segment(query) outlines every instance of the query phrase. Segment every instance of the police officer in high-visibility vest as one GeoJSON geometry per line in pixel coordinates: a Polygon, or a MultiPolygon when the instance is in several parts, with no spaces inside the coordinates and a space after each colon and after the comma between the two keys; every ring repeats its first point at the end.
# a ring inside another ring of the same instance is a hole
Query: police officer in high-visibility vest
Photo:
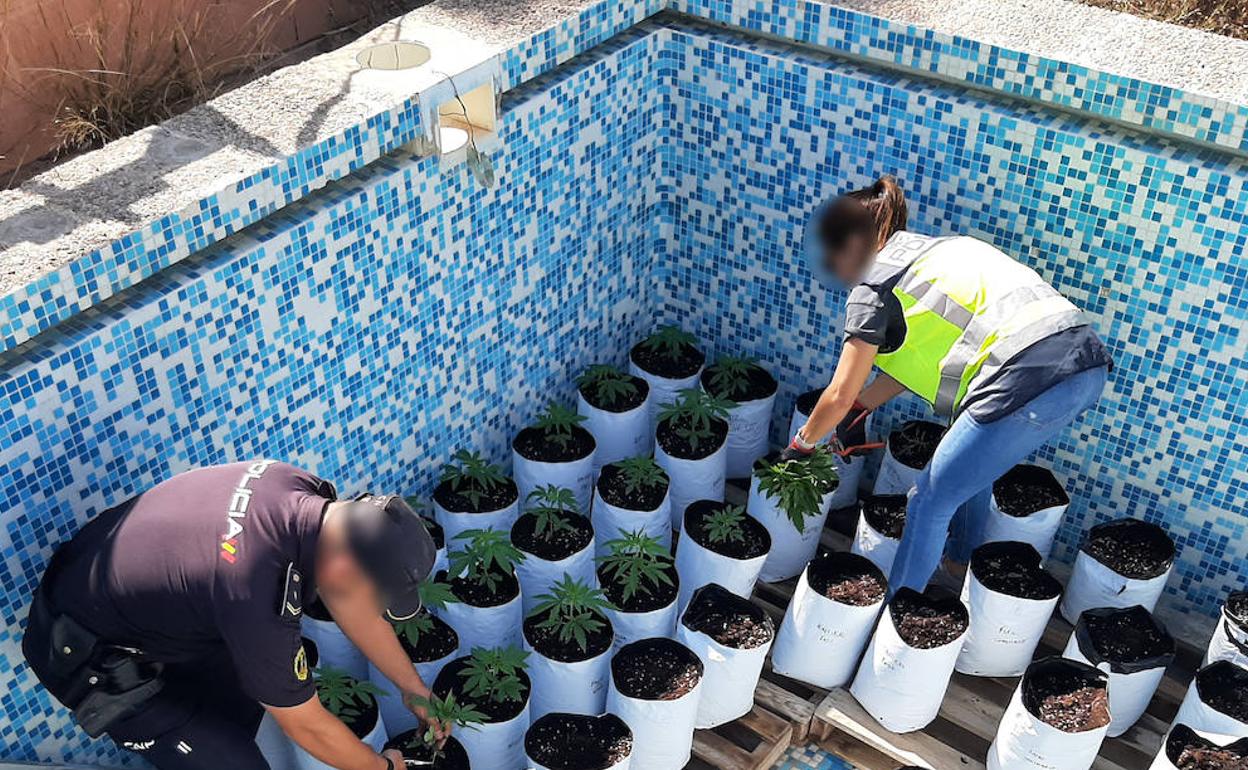
{"type": "Polygon", "coordinates": [[[953,522],[949,558],[964,565],[980,541],[994,481],[1051,439],[1099,399],[1111,365],[1109,353],[1080,310],[1033,271],[984,241],[965,236],[933,237],[905,231],[908,205],[896,180],[885,176],[871,185],[818,206],[806,230],[805,249],[814,274],[828,287],[848,286],[844,346],[831,383],[785,453],[790,457],[805,454],[834,430],[837,450],[848,456],[862,451],[866,442],[863,416],[905,390],[920,396],[952,424],[919,479],[910,501],[902,541],[889,579],[891,591],[904,587],[923,590],[939,566],[953,522]],[[873,365],[881,373],[868,385],[873,365]]]}

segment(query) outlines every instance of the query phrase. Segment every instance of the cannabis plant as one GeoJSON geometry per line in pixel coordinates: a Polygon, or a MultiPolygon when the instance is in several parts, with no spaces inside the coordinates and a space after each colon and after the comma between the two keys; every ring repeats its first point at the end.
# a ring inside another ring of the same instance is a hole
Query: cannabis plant
{"type": "Polygon", "coordinates": [[[696,346],[697,339],[693,334],[686,332],[674,325],[662,326],[640,343],[642,347],[670,359],[677,359],[682,355],[686,347],[696,346]]]}
{"type": "Polygon", "coordinates": [[[592,365],[577,378],[577,386],[585,392],[592,394],[597,402],[607,407],[613,407],[625,399],[636,395],[639,390],[631,377],[614,366],[608,365],[592,365]]]}
{"type": "Polygon", "coordinates": [[[545,485],[535,489],[528,495],[526,512],[536,516],[534,534],[548,541],[559,531],[575,531],[568,516],[577,515],[577,503],[572,490],[551,485],[545,485]]]}
{"type": "MultiPolygon", "coordinates": [[[[423,745],[408,744],[399,748],[401,752],[406,749],[412,752],[428,751],[432,747],[436,746],[440,736],[434,726],[440,725],[452,728],[465,728],[476,729],[475,726],[485,721],[488,717],[468,703],[458,703],[453,692],[442,698],[432,694],[429,698],[413,695],[409,697],[408,705],[424,709],[427,717],[426,728],[420,735],[419,739],[423,745]]],[[[441,756],[441,752],[435,750],[431,758],[435,760],[441,756]]]]}
{"type": "Polygon", "coordinates": [[[750,379],[750,373],[760,368],[755,359],[744,357],[722,356],[712,366],[708,367],[709,383],[709,389],[714,393],[725,398],[739,398],[749,393],[750,379]]]}
{"type": "Polygon", "coordinates": [[[607,541],[605,545],[610,553],[597,559],[606,578],[621,586],[623,601],[627,601],[638,593],[649,595],[655,589],[663,585],[673,586],[669,572],[673,561],[668,549],[657,539],[646,535],[642,529],[629,532],[620,529],[621,537],[607,541]]]}
{"type": "Polygon", "coordinates": [[[623,459],[612,464],[619,471],[618,476],[623,481],[626,494],[632,496],[644,490],[654,490],[668,484],[669,480],[665,471],[649,455],[623,459]]]}
{"type": "Polygon", "coordinates": [[[509,534],[492,529],[470,529],[457,534],[454,539],[465,542],[463,549],[449,552],[448,556],[451,576],[462,578],[495,592],[501,576],[512,574],[515,564],[525,559],[524,553],[511,544],[509,534]]]}
{"type": "Polygon", "coordinates": [[[397,635],[406,640],[413,650],[418,646],[422,634],[432,632],[436,626],[430,613],[430,609],[445,609],[447,604],[459,601],[448,584],[434,580],[426,580],[419,584],[418,589],[422,604],[422,610],[412,617],[403,621],[390,621],[397,635]]]}
{"type": "Polygon", "coordinates": [[[322,704],[328,711],[346,722],[353,722],[369,704],[370,699],[388,693],[370,682],[358,680],[342,669],[328,666],[319,666],[315,672],[317,694],[322,704]]]}
{"type": "Polygon", "coordinates": [[[524,671],[529,653],[514,646],[495,648],[473,648],[470,658],[459,674],[464,680],[463,694],[474,701],[488,700],[495,702],[521,702],[524,697],[524,683],[519,674],[524,671]]]}
{"type": "Polygon", "coordinates": [[[545,440],[565,450],[573,435],[573,429],[588,418],[557,402],[552,401],[548,405],[546,411],[539,415],[533,426],[542,431],[545,440]]]}
{"type": "Polygon", "coordinates": [[[806,519],[817,515],[821,512],[823,495],[836,485],[837,476],[830,449],[820,444],[808,458],[771,463],[765,462],[754,472],[759,481],[759,491],[775,502],[799,532],[804,531],[806,519]]]}
{"type": "Polygon", "coordinates": [[[744,506],[734,505],[727,505],[721,507],[705,518],[703,524],[708,538],[712,543],[721,544],[731,541],[736,542],[744,542],[744,524],[746,513],[744,506]]]}
{"type": "Polygon", "coordinates": [[[697,451],[702,443],[714,437],[715,432],[712,428],[714,421],[726,422],[730,409],[736,406],[735,402],[715,397],[699,388],[681,390],[676,401],[662,406],[659,415],[659,422],[669,422],[674,433],[688,442],[692,450],[697,451]]]}
{"type": "Polygon", "coordinates": [[[606,622],[602,619],[602,610],[614,608],[600,589],[574,579],[565,572],[564,577],[551,586],[550,592],[537,597],[538,603],[529,616],[533,617],[545,614],[546,619],[537,624],[537,628],[554,630],[559,640],[565,644],[572,640],[583,653],[588,647],[587,635],[603,628],[606,622]]]}
{"type": "Polygon", "coordinates": [[[467,498],[474,508],[479,508],[482,499],[487,495],[491,494],[506,483],[506,479],[501,468],[490,463],[478,452],[460,449],[452,456],[453,462],[442,467],[440,481],[449,484],[452,491],[467,498]]]}

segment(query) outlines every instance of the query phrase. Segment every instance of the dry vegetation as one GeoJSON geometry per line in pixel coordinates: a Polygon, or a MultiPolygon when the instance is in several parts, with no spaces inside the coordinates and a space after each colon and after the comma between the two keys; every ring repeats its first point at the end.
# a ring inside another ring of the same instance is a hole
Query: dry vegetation
{"type": "Polygon", "coordinates": [[[1158,20],[1195,28],[1214,33],[1248,40],[1248,0],[1080,0],[1088,4],[1158,20]]]}

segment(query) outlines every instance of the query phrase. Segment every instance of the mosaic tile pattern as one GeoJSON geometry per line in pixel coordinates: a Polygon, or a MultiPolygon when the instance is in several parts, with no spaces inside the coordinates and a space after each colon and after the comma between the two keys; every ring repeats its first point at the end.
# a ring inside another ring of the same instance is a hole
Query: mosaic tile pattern
{"type": "Polygon", "coordinates": [[[773,770],[855,770],[855,766],[818,748],[810,746],[789,748],[784,757],[773,766],[773,770]]]}
{"type": "MultiPolygon", "coordinates": [[[[1248,586],[1248,547],[1242,515],[1247,464],[1243,434],[1248,410],[1248,268],[1248,165],[1241,161],[958,90],[715,33],[676,31],[662,56],[674,84],[676,111],[667,124],[663,150],[663,317],[686,325],[716,349],[761,356],[784,383],[782,403],[806,387],[827,382],[839,351],[842,296],[814,289],[796,254],[811,203],[887,172],[899,176],[910,197],[912,228],[926,232],[976,234],[1029,263],[1086,311],[1113,351],[1117,367],[1099,407],[1044,455],[1065,481],[1075,501],[1059,538],[1057,557],[1068,561],[1088,525],[1129,514],[1163,524],[1177,540],[1182,555],[1167,590],[1169,608],[1213,615],[1228,589],[1248,586]]],[[[927,412],[911,399],[883,413],[881,425],[927,412]]],[[[777,432],[788,428],[786,413],[776,417],[777,432]]]]}

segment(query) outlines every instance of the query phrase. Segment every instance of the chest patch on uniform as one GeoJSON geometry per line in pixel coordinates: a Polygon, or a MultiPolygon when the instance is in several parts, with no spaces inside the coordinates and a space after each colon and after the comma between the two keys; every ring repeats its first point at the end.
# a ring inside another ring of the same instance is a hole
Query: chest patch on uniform
{"type": "Polygon", "coordinates": [[[278,615],[285,619],[298,619],[302,614],[302,601],[303,579],[301,573],[296,570],[293,561],[286,569],[281,602],[278,615]]]}
{"type": "Polygon", "coordinates": [[[306,682],[309,675],[307,655],[304,646],[300,644],[295,654],[293,665],[295,677],[301,682],[306,682]]]}

